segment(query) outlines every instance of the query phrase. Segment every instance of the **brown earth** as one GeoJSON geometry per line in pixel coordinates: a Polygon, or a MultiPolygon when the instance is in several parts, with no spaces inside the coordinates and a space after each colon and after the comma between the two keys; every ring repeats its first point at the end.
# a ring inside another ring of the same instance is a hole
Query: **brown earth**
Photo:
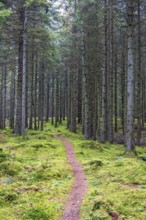
{"type": "Polygon", "coordinates": [[[77,160],[74,151],[73,146],[71,143],[64,139],[55,135],[54,136],[55,138],[63,142],[65,146],[67,154],[68,159],[72,168],[73,173],[74,177],[74,181],[73,186],[70,193],[65,205],[64,214],[63,212],[62,220],[79,220],[79,214],[82,202],[84,197],[87,190],[87,180],[81,165],[77,160]]]}

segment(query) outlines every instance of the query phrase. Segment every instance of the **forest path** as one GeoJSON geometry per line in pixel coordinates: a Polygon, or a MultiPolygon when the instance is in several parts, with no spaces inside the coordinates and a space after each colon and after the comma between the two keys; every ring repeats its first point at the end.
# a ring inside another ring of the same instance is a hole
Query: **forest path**
{"type": "Polygon", "coordinates": [[[82,165],[77,161],[76,156],[74,152],[73,146],[71,143],[64,139],[56,135],[54,135],[55,138],[63,142],[65,146],[67,154],[68,159],[71,165],[74,176],[74,183],[68,198],[67,202],[66,202],[64,211],[63,215],[62,220],[79,220],[79,212],[81,207],[82,201],[87,190],[87,181],[86,177],[82,168],[82,165]]]}

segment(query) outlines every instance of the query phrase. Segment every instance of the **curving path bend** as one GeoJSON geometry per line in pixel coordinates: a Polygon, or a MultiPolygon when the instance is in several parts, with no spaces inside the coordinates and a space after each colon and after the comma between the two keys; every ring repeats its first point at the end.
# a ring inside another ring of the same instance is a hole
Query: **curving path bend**
{"type": "Polygon", "coordinates": [[[74,151],[73,146],[71,143],[64,139],[56,135],[54,135],[55,138],[63,142],[65,146],[67,154],[68,159],[71,165],[74,176],[74,183],[72,189],[66,202],[64,211],[63,215],[62,220],[79,220],[79,214],[82,202],[82,201],[87,190],[87,180],[81,165],[77,160],[74,151]]]}

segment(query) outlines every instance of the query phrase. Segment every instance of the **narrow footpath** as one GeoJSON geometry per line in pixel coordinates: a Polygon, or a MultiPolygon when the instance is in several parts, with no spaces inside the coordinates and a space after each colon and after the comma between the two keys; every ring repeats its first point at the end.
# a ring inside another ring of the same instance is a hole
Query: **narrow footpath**
{"type": "Polygon", "coordinates": [[[74,151],[73,146],[71,143],[64,139],[56,135],[54,135],[55,138],[63,142],[65,146],[67,154],[68,159],[71,165],[74,176],[74,183],[72,189],[66,202],[64,211],[63,215],[62,220],[79,220],[79,214],[82,202],[82,201],[87,190],[87,180],[81,165],[77,160],[74,151]]]}

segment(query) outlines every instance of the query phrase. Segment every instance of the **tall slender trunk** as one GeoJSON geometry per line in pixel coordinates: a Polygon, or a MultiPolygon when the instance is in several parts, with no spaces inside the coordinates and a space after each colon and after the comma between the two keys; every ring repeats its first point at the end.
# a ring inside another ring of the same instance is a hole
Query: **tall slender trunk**
{"type": "Polygon", "coordinates": [[[127,35],[128,43],[128,63],[127,70],[128,74],[127,79],[127,117],[126,126],[125,143],[126,151],[134,151],[135,153],[135,147],[133,130],[134,112],[134,61],[133,48],[134,24],[134,13],[135,1],[131,0],[127,0],[126,2],[127,10],[127,25],[128,23],[127,31],[128,37],[127,35]]]}
{"type": "Polygon", "coordinates": [[[47,80],[47,96],[46,94],[47,98],[46,96],[47,101],[46,106],[46,122],[50,121],[49,120],[50,108],[50,76],[48,73],[47,80]]]}
{"type": "MultiPolygon", "coordinates": [[[[31,60],[31,74],[30,72],[31,76],[30,91],[30,109],[29,124],[29,129],[32,129],[33,128],[33,124],[34,108],[34,48],[32,49],[31,60]]],[[[32,42],[33,48],[34,46],[34,42],[32,42]]]]}
{"type": "Polygon", "coordinates": [[[16,105],[16,118],[15,129],[15,133],[21,134],[22,120],[22,84],[23,62],[23,39],[24,23],[25,15],[24,17],[24,12],[21,8],[20,15],[20,19],[19,21],[21,26],[22,26],[19,34],[18,55],[18,69],[17,84],[17,88],[16,105]]]}
{"type": "Polygon", "coordinates": [[[110,43],[109,41],[110,47],[109,45],[110,49],[109,48],[110,56],[110,86],[109,90],[110,98],[109,96],[110,101],[109,108],[109,120],[108,137],[109,135],[108,139],[110,142],[111,144],[113,141],[113,100],[114,102],[113,97],[113,85],[114,69],[114,24],[113,7],[113,0],[110,0],[110,4],[109,2],[110,8],[110,37],[111,35],[110,39],[110,43]]]}
{"type": "Polygon", "coordinates": [[[101,141],[104,142],[106,141],[107,137],[107,112],[108,114],[107,109],[107,72],[108,68],[107,70],[108,58],[107,41],[108,37],[107,39],[108,32],[107,34],[107,0],[105,0],[105,13],[104,20],[105,36],[105,46],[104,50],[105,48],[104,54],[105,52],[105,67],[102,74],[102,120],[101,137],[101,141]]]}
{"type": "Polygon", "coordinates": [[[54,72],[52,72],[52,93],[51,100],[52,110],[51,115],[52,119],[51,122],[52,120],[52,125],[54,125],[54,88],[55,78],[54,80],[55,76],[54,78],[54,72]]]}
{"type": "Polygon", "coordinates": [[[67,82],[67,127],[69,130],[71,118],[71,82],[70,71],[68,67],[67,68],[66,78],[67,82]]]}
{"type": "Polygon", "coordinates": [[[142,97],[141,95],[142,79],[141,81],[142,77],[142,71],[141,64],[142,66],[141,57],[141,7],[140,9],[141,4],[141,0],[138,0],[138,74],[137,79],[138,77],[137,82],[137,144],[140,145],[141,143],[141,133],[142,125],[141,121],[142,115],[142,108],[141,101],[142,97]]]}
{"type": "Polygon", "coordinates": [[[2,77],[2,110],[3,114],[2,112],[3,117],[2,124],[2,128],[5,129],[6,125],[6,97],[7,85],[6,80],[7,82],[7,68],[5,63],[3,70],[2,77]]]}
{"type": "Polygon", "coordinates": [[[115,105],[114,112],[115,116],[114,131],[117,132],[118,132],[118,79],[117,64],[117,60],[118,62],[117,57],[117,50],[115,47],[115,88],[114,89],[115,93],[114,96],[115,94],[114,98],[115,100],[114,99],[115,105]]]}
{"type": "MultiPolygon", "coordinates": [[[[72,50],[71,71],[71,101],[72,99],[71,106],[71,117],[70,130],[75,133],[76,133],[76,126],[77,108],[77,102],[78,96],[77,98],[78,92],[78,74],[78,70],[77,53],[77,27],[75,23],[74,22],[72,29],[72,44],[73,52],[72,50]]],[[[77,7],[77,2],[78,1],[74,0],[74,15],[76,19],[77,7]]]]}
{"type": "Polygon", "coordinates": [[[55,96],[56,94],[56,98],[55,101],[56,99],[55,108],[55,126],[56,128],[59,121],[59,73],[56,73],[56,92],[55,96]]]}
{"type": "Polygon", "coordinates": [[[18,68],[17,85],[17,89],[16,106],[16,120],[15,129],[15,133],[19,133],[20,135],[21,131],[22,115],[22,62],[23,46],[23,41],[22,37],[19,37],[19,46],[18,63],[18,68]]]}
{"type": "Polygon", "coordinates": [[[16,67],[17,63],[13,65],[12,70],[11,80],[10,93],[10,128],[13,129],[14,129],[14,121],[15,107],[15,81],[16,71],[16,67]]]}
{"type": "Polygon", "coordinates": [[[21,135],[24,136],[25,136],[26,120],[26,55],[27,33],[27,12],[25,8],[24,17],[24,23],[23,38],[23,61],[22,76],[22,120],[21,135]]]}
{"type": "Polygon", "coordinates": [[[41,125],[41,130],[45,129],[44,128],[44,86],[45,72],[45,64],[43,59],[41,69],[42,72],[41,75],[41,95],[40,93],[41,97],[41,111],[40,115],[41,125]]]}
{"type": "Polygon", "coordinates": [[[37,58],[37,54],[36,56],[35,71],[35,75],[34,90],[34,129],[37,130],[37,95],[38,81],[38,69],[37,58]]]}

